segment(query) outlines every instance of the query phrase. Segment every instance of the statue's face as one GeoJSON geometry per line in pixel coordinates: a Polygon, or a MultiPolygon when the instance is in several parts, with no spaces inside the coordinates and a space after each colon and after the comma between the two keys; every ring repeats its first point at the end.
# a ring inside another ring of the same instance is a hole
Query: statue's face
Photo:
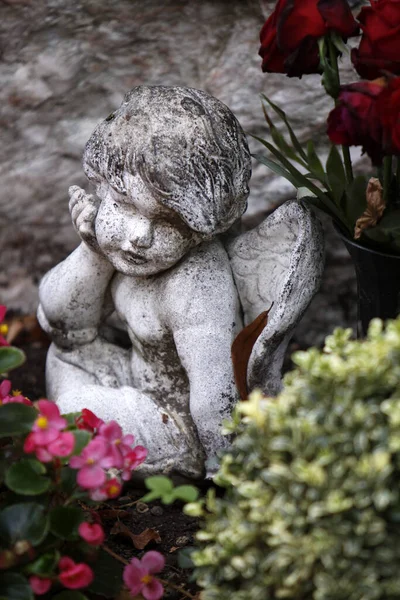
{"type": "Polygon", "coordinates": [[[128,192],[126,196],[118,193],[106,182],[97,185],[97,195],[101,200],[95,224],[96,238],[101,250],[117,271],[129,276],[143,276],[152,275],[170,268],[180,260],[187,252],[201,241],[201,237],[190,229],[173,210],[165,207],[154,198],[139,176],[126,175],[124,179],[128,192]]]}

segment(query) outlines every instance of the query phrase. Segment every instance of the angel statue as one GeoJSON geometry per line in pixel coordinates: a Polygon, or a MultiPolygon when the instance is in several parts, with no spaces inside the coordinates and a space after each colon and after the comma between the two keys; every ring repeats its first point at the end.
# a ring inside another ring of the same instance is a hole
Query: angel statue
{"type": "Polygon", "coordinates": [[[127,94],[120,108],[99,124],[85,146],[83,168],[96,193],[92,196],[76,186],[69,188],[72,223],[82,242],[73,253],[46,274],[40,286],[39,322],[52,338],[46,365],[47,392],[65,414],[87,408],[105,420],[116,419],[126,433],[135,433],[136,442],[148,448],[148,458],[142,467],[145,474],[176,473],[192,478],[214,474],[217,453],[230,443],[221,433],[221,423],[228,418],[238,397],[231,357],[232,343],[240,331],[271,306],[267,322],[252,348],[247,365],[247,390],[257,387],[269,394],[275,394],[280,386],[282,359],[291,333],[319,285],[322,267],[322,239],[318,222],[307,208],[298,202],[286,202],[254,230],[234,236],[247,205],[250,159],[246,138],[236,118],[224,104],[204,91],[182,87],[138,86],[127,94]],[[110,337],[111,328],[127,331],[128,343],[120,336],[110,337]]]}

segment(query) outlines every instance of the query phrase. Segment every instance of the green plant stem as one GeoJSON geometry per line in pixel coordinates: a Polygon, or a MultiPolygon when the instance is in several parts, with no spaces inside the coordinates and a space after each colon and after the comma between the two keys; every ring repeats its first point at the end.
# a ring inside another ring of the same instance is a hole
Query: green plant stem
{"type": "MultiPolygon", "coordinates": [[[[337,94],[334,98],[335,106],[337,106],[338,102],[338,96],[340,88],[340,75],[337,57],[336,49],[331,39],[329,37],[328,41],[329,53],[329,60],[330,64],[336,75],[337,94]]],[[[354,177],[353,172],[350,151],[347,146],[342,146],[342,152],[347,182],[350,183],[352,182],[354,177]]]]}
{"type": "Polygon", "coordinates": [[[390,198],[390,191],[392,176],[392,155],[385,157],[383,161],[383,196],[386,206],[388,206],[390,198]]]}

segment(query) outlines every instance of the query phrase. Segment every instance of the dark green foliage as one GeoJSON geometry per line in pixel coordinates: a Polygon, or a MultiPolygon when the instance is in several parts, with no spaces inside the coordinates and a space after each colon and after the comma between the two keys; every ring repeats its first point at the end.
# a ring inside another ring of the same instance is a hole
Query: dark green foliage
{"type": "Polygon", "coordinates": [[[200,549],[191,556],[197,568],[197,580],[204,589],[203,600],[265,600],[281,598],[312,600],[398,600],[400,594],[400,320],[389,323],[384,333],[380,321],[372,322],[367,342],[350,341],[350,331],[338,330],[327,339],[324,352],[314,349],[294,355],[296,369],[286,376],[284,390],[276,399],[267,399],[254,392],[248,402],[241,403],[230,430],[238,433],[230,452],[223,458],[216,482],[227,489],[224,498],[216,498],[211,491],[203,503],[188,506],[189,511],[198,508],[206,518],[203,529],[198,535],[200,549]]]}

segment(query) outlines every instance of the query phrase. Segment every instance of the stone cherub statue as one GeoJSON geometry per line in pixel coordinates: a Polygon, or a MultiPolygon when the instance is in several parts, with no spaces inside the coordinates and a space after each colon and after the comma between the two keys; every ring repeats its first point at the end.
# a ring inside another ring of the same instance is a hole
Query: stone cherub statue
{"type": "Polygon", "coordinates": [[[84,170],[97,195],[90,195],[76,186],[69,188],[72,222],[83,243],[44,277],[40,287],[39,321],[53,340],[47,359],[47,395],[58,403],[63,412],[74,412],[86,407],[104,419],[114,419],[150,451],[144,466],[146,473],[168,473],[174,471],[194,478],[203,476],[207,462],[209,475],[215,467],[215,454],[229,443],[220,432],[222,420],[227,419],[238,396],[233,377],[231,344],[239,331],[273,303],[268,322],[252,350],[248,370],[248,389],[258,386],[270,393],[278,391],[283,354],[291,332],[317,289],[320,280],[322,244],[318,222],[305,207],[295,202],[285,204],[256,229],[235,237],[232,233],[246,207],[250,174],[250,157],[244,133],[231,111],[222,103],[203,91],[181,87],[141,86],[130,91],[119,108],[97,127],[84,149],[84,170]],[[116,315],[129,336],[129,348],[107,340],[107,322],[116,315]]]}

